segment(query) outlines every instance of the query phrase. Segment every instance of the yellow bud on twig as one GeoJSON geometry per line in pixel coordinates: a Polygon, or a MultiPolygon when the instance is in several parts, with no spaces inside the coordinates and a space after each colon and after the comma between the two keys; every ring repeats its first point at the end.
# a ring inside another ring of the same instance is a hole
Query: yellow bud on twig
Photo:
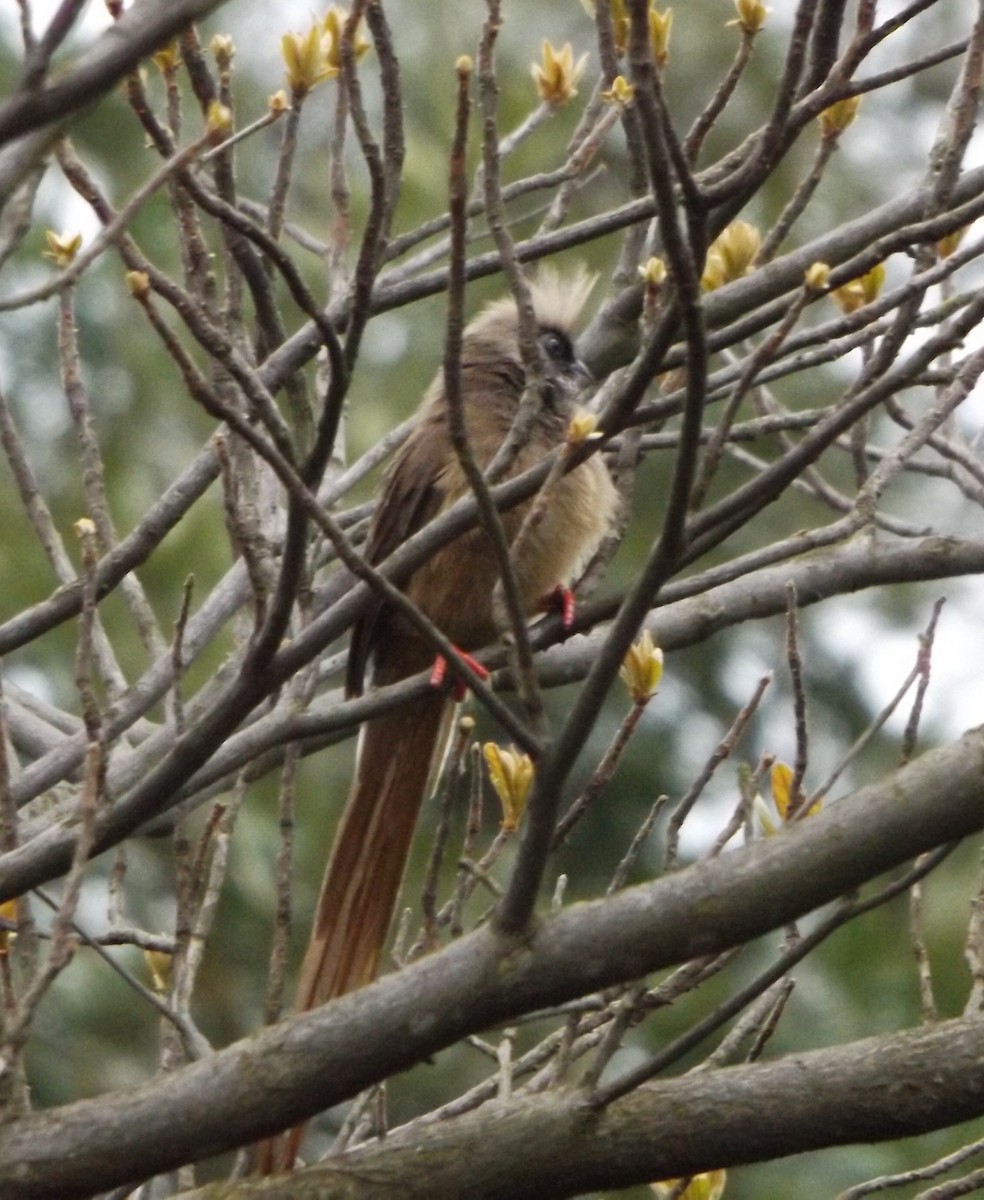
{"type": "Polygon", "coordinates": [[[567,441],[569,445],[579,445],[589,440],[596,439],[601,436],[597,431],[597,418],[595,414],[585,409],[580,409],[572,418],[568,426],[567,441]]]}
{"type": "Polygon", "coordinates": [[[173,41],[152,54],[152,60],[162,74],[168,74],[177,70],[181,63],[181,56],[180,47],[178,41],[173,41]]]}
{"type": "Polygon", "coordinates": [[[818,261],[811,264],[804,274],[804,284],[810,291],[819,292],[824,291],[827,287],[831,268],[826,262],[818,261]]]}
{"type": "Polygon", "coordinates": [[[621,678],[628,688],[631,697],[634,703],[639,704],[647,703],[657,689],[663,674],[663,651],[654,644],[651,634],[647,628],[629,649],[619,673],[621,678]]]}
{"type": "Polygon", "coordinates": [[[232,114],[230,109],[217,100],[212,100],[209,105],[206,114],[206,130],[212,142],[217,143],[229,136],[232,131],[232,114]]]}
{"type": "Polygon", "coordinates": [[[773,764],[770,773],[770,781],[773,798],[776,809],[782,819],[786,820],[790,811],[790,791],[793,778],[793,771],[787,764],[778,761],[773,764]]]}
{"type": "Polygon", "coordinates": [[[885,267],[883,262],[877,264],[864,274],[835,289],[832,293],[832,297],[843,313],[849,314],[871,303],[878,297],[885,279],[885,267]]]}
{"type": "MultiPolygon", "coordinates": [[[[794,773],[792,768],[783,762],[776,761],[770,769],[770,783],[776,811],[784,822],[797,814],[806,800],[801,787],[794,798],[791,794],[794,773]]],[[[806,816],[814,815],[822,809],[822,802],[817,799],[807,812],[806,816]]]]}
{"type": "Polygon", "coordinates": [[[612,103],[616,103],[624,107],[630,104],[634,96],[635,86],[629,82],[620,74],[613,81],[611,88],[601,93],[602,99],[612,103]]]}
{"type": "Polygon", "coordinates": [[[0,958],[8,953],[9,941],[16,936],[15,931],[18,919],[18,910],[19,902],[16,898],[0,903],[0,958]]]}
{"type": "Polygon", "coordinates": [[[649,12],[649,24],[650,40],[656,64],[661,67],[665,66],[669,56],[669,44],[672,27],[673,9],[668,9],[661,13],[653,6],[649,12]]]}
{"type": "Polygon", "coordinates": [[[150,281],[149,276],[146,272],[140,271],[131,271],[126,273],[125,280],[131,295],[138,299],[143,299],[150,293],[150,281]]]}
{"type": "Polygon", "coordinates": [[[652,256],[642,265],[638,269],[639,274],[647,288],[654,289],[661,287],[667,277],[667,268],[664,260],[660,257],[652,256]]]}
{"type": "MultiPolygon", "coordinates": [[[[336,76],[340,73],[342,65],[341,51],[342,35],[345,24],[349,18],[348,11],[338,6],[331,6],[323,20],[323,27],[325,38],[325,55],[331,76],[336,76]]],[[[371,44],[362,33],[362,21],[360,20],[354,33],[352,50],[356,61],[360,60],[371,48],[371,44]]]]}
{"type": "Polygon", "coordinates": [[[937,251],[940,258],[945,259],[952,255],[962,242],[971,225],[966,225],[943,236],[937,243],[937,251]]]}
{"type": "Polygon", "coordinates": [[[58,267],[64,269],[72,264],[82,243],[82,237],[80,233],[67,233],[57,234],[52,230],[47,230],[45,236],[48,249],[43,252],[43,256],[55,262],[58,267]]]}
{"type": "Polygon", "coordinates": [[[821,112],[818,118],[823,139],[835,139],[849,127],[855,120],[860,107],[861,96],[852,96],[836,102],[821,112]]]}
{"type": "Polygon", "coordinates": [[[483,752],[488,768],[491,782],[501,804],[503,813],[502,828],[507,831],[515,830],[524,811],[534,772],[533,762],[528,755],[520,753],[513,746],[506,750],[491,742],[483,744],[483,752]]]}
{"type": "Polygon", "coordinates": [[[583,75],[588,55],[582,55],[575,63],[570,42],[557,51],[549,40],[542,42],[541,62],[532,64],[531,71],[540,99],[551,106],[559,107],[569,102],[577,93],[577,84],[583,75]]]}
{"type": "Polygon", "coordinates": [[[172,955],[165,951],[144,949],[144,958],[150,972],[155,992],[162,994],[166,993],[169,986],[172,968],[172,955]]]}
{"type": "Polygon", "coordinates": [[[235,53],[235,47],[232,39],[229,35],[215,34],[210,42],[210,50],[221,69],[227,69],[235,53]]]}
{"type": "MultiPolygon", "coordinates": [[[[623,54],[627,48],[630,28],[630,20],[626,0],[611,0],[610,11],[616,50],[619,55],[623,54]]],[[[595,0],[582,0],[582,5],[593,18],[596,12],[596,5],[595,0]]]]}
{"type": "Polygon", "coordinates": [[[721,1200],[725,1189],[727,1178],[724,1168],[691,1176],[682,1191],[683,1180],[678,1179],[668,1180],[650,1185],[650,1189],[659,1200],[664,1200],[672,1196],[676,1200],[721,1200]]]}
{"type": "Polygon", "coordinates": [[[338,70],[329,64],[325,35],[316,23],[305,34],[291,33],[284,34],[281,41],[282,57],[285,65],[288,84],[294,95],[304,96],[324,80],[338,74],[338,70]]]}
{"type": "Polygon", "coordinates": [[[701,281],[703,289],[709,291],[746,275],[753,267],[761,246],[761,235],[757,227],[738,219],[727,226],[709,248],[701,281]]]}
{"type": "Polygon", "coordinates": [[[739,26],[744,33],[751,35],[758,33],[764,25],[767,16],[770,11],[760,0],[735,0],[735,6],[738,14],[737,19],[727,23],[732,26],[739,26]]]}

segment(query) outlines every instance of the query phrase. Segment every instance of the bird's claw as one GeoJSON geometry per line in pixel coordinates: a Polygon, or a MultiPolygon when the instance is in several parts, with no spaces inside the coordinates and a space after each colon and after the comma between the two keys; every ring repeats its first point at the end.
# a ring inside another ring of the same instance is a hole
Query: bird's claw
{"type": "Polygon", "coordinates": [[[563,631],[568,634],[573,628],[576,614],[576,600],[573,591],[564,585],[558,584],[553,590],[545,595],[539,602],[540,609],[548,613],[555,612],[559,614],[563,631]]]}
{"type": "MultiPolygon", "coordinates": [[[[448,685],[450,675],[450,687],[455,701],[460,702],[467,696],[468,686],[464,679],[455,673],[453,664],[449,664],[448,660],[444,655],[438,654],[435,658],[429,681],[431,686],[437,690],[448,685]]],[[[467,653],[458,651],[459,658],[483,681],[489,678],[489,670],[467,653]]]]}

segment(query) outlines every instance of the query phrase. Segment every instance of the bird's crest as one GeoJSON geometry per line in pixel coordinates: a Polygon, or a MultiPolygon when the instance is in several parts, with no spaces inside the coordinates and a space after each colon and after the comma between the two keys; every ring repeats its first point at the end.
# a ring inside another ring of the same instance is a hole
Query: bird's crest
{"type": "Polygon", "coordinates": [[[596,273],[591,272],[581,263],[572,271],[565,273],[548,264],[543,266],[530,283],[531,296],[538,323],[568,331],[573,329],[579,318],[598,277],[596,273]]]}
{"type": "MultiPolygon", "coordinates": [[[[552,265],[544,265],[529,282],[530,293],[538,325],[556,328],[565,332],[572,331],[597,280],[597,275],[580,263],[573,271],[563,272],[552,265]]],[[[518,314],[515,301],[511,295],[494,301],[485,307],[469,325],[465,333],[470,337],[484,339],[508,328],[515,329],[518,314]]]]}

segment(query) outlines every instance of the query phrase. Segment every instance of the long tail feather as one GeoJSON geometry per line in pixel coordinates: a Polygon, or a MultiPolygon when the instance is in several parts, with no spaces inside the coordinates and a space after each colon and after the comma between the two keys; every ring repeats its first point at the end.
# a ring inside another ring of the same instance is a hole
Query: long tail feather
{"type": "Polygon", "coordinates": [[[338,827],[317,906],[308,947],[300,973],[295,1009],[302,1011],[367,984],[375,977],[401,885],[420,806],[426,792],[435,758],[443,752],[442,737],[450,702],[438,693],[408,708],[369,723],[361,740],[356,776],[338,827]]]}
{"type": "MultiPolygon", "coordinates": [[[[367,984],[375,978],[402,883],[420,807],[443,756],[454,711],[453,701],[437,692],[409,707],[368,723],[360,740],[355,778],[343,810],[324,877],[305,957],[301,966],[295,1006],[300,1013],[367,984]]],[[[285,1138],[268,1139],[257,1148],[257,1169],[263,1174],[292,1169],[307,1127],[291,1129],[285,1138]]]]}

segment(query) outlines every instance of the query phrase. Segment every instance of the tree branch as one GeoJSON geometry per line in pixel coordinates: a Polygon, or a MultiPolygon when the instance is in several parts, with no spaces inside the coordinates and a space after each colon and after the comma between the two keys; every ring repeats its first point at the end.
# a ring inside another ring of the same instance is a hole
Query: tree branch
{"type": "MultiPolygon", "coordinates": [[[[129,1090],[14,1120],[0,1130],[0,1200],[77,1197],[234,1147],[303,1120],[472,1033],[511,1018],[702,955],[721,952],[796,919],[921,853],[984,828],[984,731],[976,729],[952,745],[930,753],[815,816],[768,839],[600,901],[574,906],[545,919],[522,938],[506,938],[487,926],[378,983],[228,1047],[206,1060],[129,1090]]],[[[984,1111],[984,1087],[976,1061],[968,1104],[973,1113],[984,1111]]],[[[948,1121],[961,1111],[954,1100],[948,1121]]],[[[857,1130],[848,1123],[845,1138],[857,1130]]]]}
{"type": "MultiPolygon", "coordinates": [[[[396,1131],[339,1159],[330,1159],[284,1182],[238,1185],[236,1197],[275,1197],[279,1200],[415,1200],[435,1196],[473,1200],[553,1200],[693,1174],[720,1167],[773,1159],[827,1146],[887,1140],[926,1132],[978,1116],[984,1111],[984,1029],[979,1021],[953,1020],[934,1026],[781,1058],[776,1061],[698,1072],[643,1087],[596,1116],[587,1111],[578,1092],[559,1090],[482,1109],[424,1130],[396,1131]]],[[[220,1183],[183,1194],[178,1200],[221,1200],[229,1193],[220,1183]]]]}

